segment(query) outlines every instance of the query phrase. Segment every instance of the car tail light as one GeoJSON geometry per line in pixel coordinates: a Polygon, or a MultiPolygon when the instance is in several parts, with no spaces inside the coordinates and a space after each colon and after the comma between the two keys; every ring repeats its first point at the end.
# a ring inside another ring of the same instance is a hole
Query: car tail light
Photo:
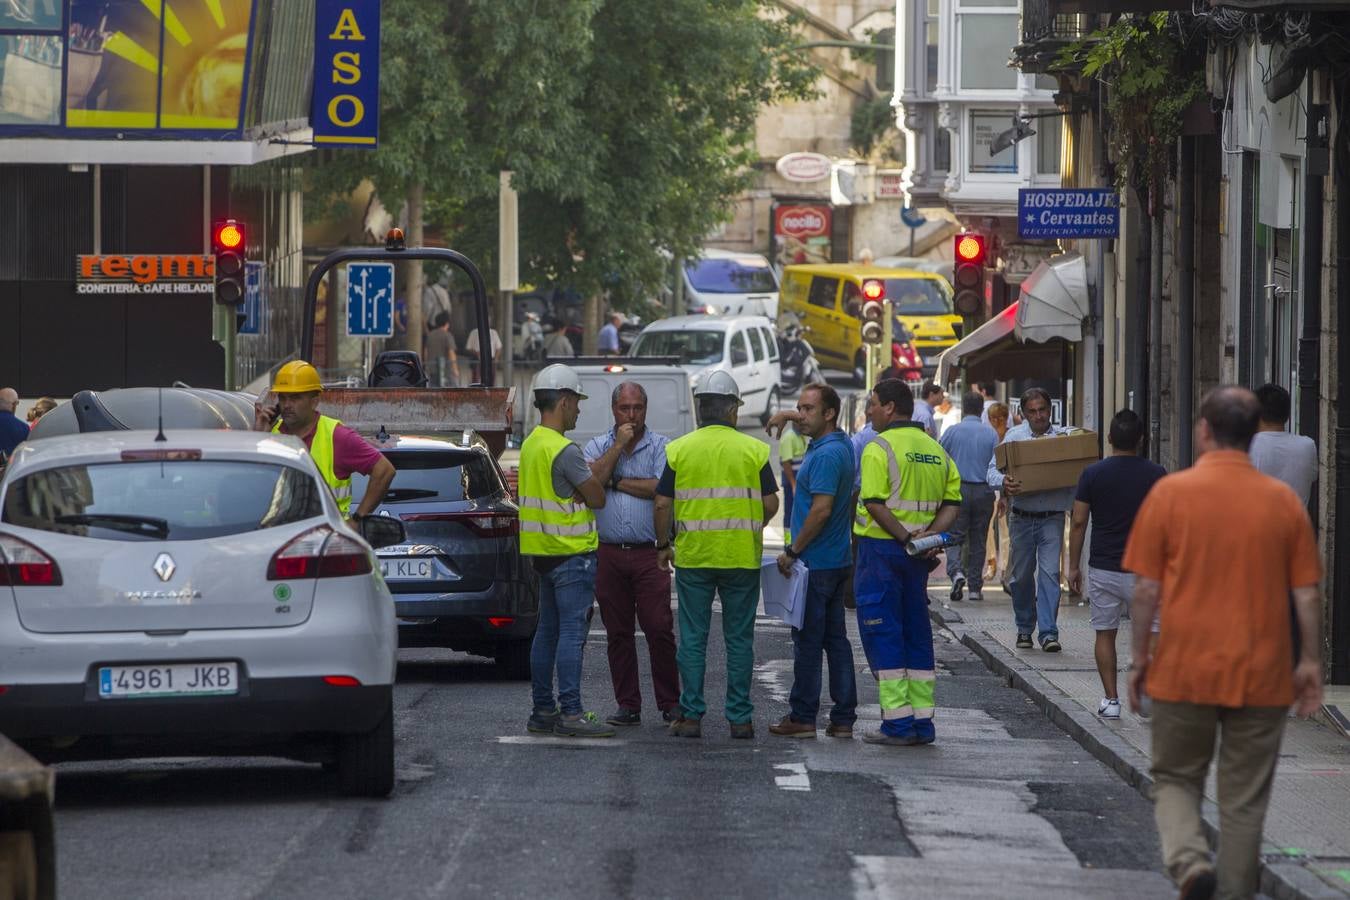
{"type": "Polygon", "coordinates": [[[323,681],[330,686],[345,687],[356,687],[361,686],[360,680],[350,675],[331,675],[323,677],[323,681]]]}
{"type": "Polygon", "coordinates": [[[351,576],[371,573],[372,565],[368,551],[356,541],[335,531],[328,526],[320,526],[297,536],[280,549],[271,559],[267,572],[267,580],[285,580],[351,576]]]}
{"type": "Polygon", "coordinates": [[[508,626],[514,623],[514,617],[489,617],[488,621],[491,626],[498,628],[508,626]]]}
{"type": "Polygon", "coordinates": [[[406,522],[421,522],[434,521],[455,522],[465,525],[481,537],[509,537],[519,533],[519,520],[517,515],[498,511],[488,512],[468,512],[426,513],[411,513],[403,514],[399,517],[406,522]]]}
{"type": "Polygon", "coordinates": [[[25,586],[62,586],[61,572],[56,562],[32,544],[7,534],[0,534],[0,578],[0,585],[25,586]]]}

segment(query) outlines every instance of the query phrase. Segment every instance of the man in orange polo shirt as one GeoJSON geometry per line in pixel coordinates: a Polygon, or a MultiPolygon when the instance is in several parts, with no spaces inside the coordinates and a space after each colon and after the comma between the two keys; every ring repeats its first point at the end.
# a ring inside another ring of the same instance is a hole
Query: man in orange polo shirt
{"type": "Polygon", "coordinates": [[[1247,451],[1259,424],[1260,404],[1246,388],[1223,385],[1204,397],[1195,429],[1196,466],[1161,479],[1149,493],[1134,522],[1122,566],[1137,575],[1133,606],[1133,660],[1129,680],[1130,703],[1138,711],[1144,692],[1154,699],[1152,760],[1155,812],[1166,868],[1186,899],[1253,897],[1257,888],[1262,828],[1289,705],[1306,717],[1322,704],[1319,584],[1322,572],[1310,520],[1298,497],[1284,484],[1255,470],[1247,451]],[[1216,731],[1221,742],[1217,774],[1221,829],[1216,863],[1212,865],[1200,815],[1205,779],[1213,756],[1216,731]],[[1288,603],[1293,593],[1303,651],[1292,672],[1288,603]],[[1155,652],[1149,657],[1150,625],[1161,602],[1161,631],[1155,652]]]}

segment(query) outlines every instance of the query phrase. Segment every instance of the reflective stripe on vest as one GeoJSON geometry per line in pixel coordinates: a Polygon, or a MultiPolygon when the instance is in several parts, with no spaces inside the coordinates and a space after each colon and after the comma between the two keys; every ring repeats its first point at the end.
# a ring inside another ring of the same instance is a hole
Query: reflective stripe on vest
{"type": "MultiPolygon", "coordinates": [[[[340,512],[345,518],[349,513],[352,497],[351,478],[338,479],[335,472],[334,434],[337,426],[341,424],[338,419],[320,415],[309,449],[310,455],[336,499],[340,512]]],[[[279,419],[272,429],[273,433],[281,433],[281,422],[279,419]]]]}
{"type": "MultiPolygon", "coordinates": [[[[876,445],[883,451],[887,461],[889,493],[885,505],[908,532],[923,529],[931,525],[941,505],[945,484],[941,482],[929,485],[915,483],[915,479],[906,479],[899,463],[896,444],[911,438],[906,432],[918,429],[889,429],[873,437],[867,446],[876,445]],[[926,491],[929,497],[905,496],[914,491],[926,491]]],[[[855,535],[891,540],[890,534],[874,521],[861,497],[855,510],[854,531],[855,535]]],[[[950,468],[951,462],[939,445],[924,433],[919,432],[932,446],[926,450],[942,454],[950,468]]]]}
{"type": "Polygon", "coordinates": [[[521,446],[518,479],[520,518],[520,553],[527,555],[550,556],[571,556],[593,551],[599,546],[594,513],[584,504],[554,493],[552,473],[554,461],[571,442],[563,435],[553,429],[540,425],[533,430],[521,446]]]}
{"type": "Polygon", "coordinates": [[[674,502],[676,565],[682,568],[760,569],[763,537],[763,503],[760,472],[770,459],[768,445],[724,425],[706,425],[670,443],[666,449],[668,463],[675,474],[674,502]]]}

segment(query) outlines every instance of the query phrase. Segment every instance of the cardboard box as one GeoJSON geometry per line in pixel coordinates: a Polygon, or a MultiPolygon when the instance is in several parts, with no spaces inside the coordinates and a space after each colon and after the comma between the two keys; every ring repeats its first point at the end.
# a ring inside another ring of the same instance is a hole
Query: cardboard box
{"type": "Polygon", "coordinates": [[[995,465],[1005,476],[1020,481],[1024,493],[1076,486],[1083,469],[1099,459],[1097,433],[1080,429],[1072,434],[999,444],[995,451],[995,465]]]}

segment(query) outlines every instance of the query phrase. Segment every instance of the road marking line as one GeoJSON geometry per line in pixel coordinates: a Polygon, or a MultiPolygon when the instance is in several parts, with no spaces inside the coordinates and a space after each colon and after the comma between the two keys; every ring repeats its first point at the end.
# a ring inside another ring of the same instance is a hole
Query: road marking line
{"type": "Polygon", "coordinates": [[[626,745],[628,741],[623,739],[611,738],[579,738],[556,736],[511,735],[497,737],[496,742],[506,744],[559,746],[572,747],[609,747],[626,745]]]}
{"type": "Polygon", "coordinates": [[[775,776],[775,781],[778,788],[787,791],[810,791],[811,787],[805,764],[800,763],[775,764],[774,769],[785,771],[792,774],[775,776]]]}

